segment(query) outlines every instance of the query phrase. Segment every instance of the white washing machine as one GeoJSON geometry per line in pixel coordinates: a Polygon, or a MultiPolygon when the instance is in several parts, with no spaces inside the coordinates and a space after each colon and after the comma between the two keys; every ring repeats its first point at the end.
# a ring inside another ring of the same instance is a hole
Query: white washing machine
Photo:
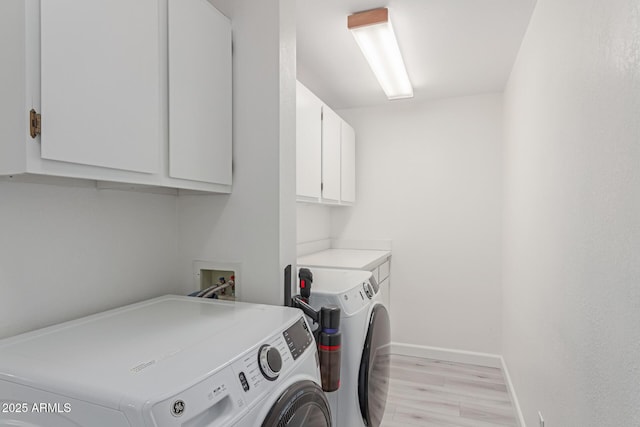
{"type": "Polygon", "coordinates": [[[302,312],[291,308],[175,296],[165,296],[10,338],[0,341],[0,426],[43,427],[148,427],[155,426],[208,427],[331,426],[329,405],[321,388],[315,343],[302,312]]]}
{"type": "Polygon", "coordinates": [[[382,302],[378,286],[370,271],[365,271],[312,268],[313,279],[309,304],[318,310],[321,306],[335,305],[341,307],[342,358],[340,384],[338,391],[327,394],[334,417],[334,426],[343,427],[379,426],[383,416],[388,392],[390,363],[390,322],[388,311],[382,302]]]}

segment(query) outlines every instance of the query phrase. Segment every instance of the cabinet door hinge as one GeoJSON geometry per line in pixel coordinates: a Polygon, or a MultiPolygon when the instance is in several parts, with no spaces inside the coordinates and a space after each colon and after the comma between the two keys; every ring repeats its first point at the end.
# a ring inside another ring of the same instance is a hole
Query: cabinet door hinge
{"type": "Polygon", "coordinates": [[[35,137],[41,134],[41,114],[37,113],[34,109],[30,109],[30,134],[32,138],[37,138],[35,137]]]}
{"type": "Polygon", "coordinates": [[[321,185],[321,193],[323,190],[324,185],[322,182],[321,185]]]}

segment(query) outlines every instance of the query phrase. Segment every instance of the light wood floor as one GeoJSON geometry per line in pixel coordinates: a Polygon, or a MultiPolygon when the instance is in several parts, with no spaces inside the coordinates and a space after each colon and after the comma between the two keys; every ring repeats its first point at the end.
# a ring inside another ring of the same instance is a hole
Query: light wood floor
{"type": "Polygon", "coordinates": [[[389,393],[381,427],[407,427],[411,426],[434,427],[519,427],[516,415],[501,369],[465,364],[395,355],[391,355],[391,369],[389,393]]]}

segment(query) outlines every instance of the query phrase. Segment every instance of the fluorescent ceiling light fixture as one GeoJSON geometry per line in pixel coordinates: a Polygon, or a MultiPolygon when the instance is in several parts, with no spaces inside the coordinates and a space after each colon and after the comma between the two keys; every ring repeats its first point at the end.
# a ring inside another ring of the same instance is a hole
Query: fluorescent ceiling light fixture
{"type": "Polygon", "coordinates": [[[413,98],[413,91],[389,17],[388,8],[380,8],[353,14],[348,17],[348,27],[352,33],[386,95],[390,99],[413,98]]]}

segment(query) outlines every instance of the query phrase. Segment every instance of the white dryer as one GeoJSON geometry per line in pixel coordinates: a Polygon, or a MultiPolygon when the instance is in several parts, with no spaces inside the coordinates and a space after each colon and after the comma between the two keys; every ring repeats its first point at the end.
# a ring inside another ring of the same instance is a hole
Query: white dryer
{"type": "Polygon", "coordinates": [[[291,308],[174,296],[165,296],[10,338],[0,341],[0,426],[49,427],[157,427],[161,426],[214,427],[331,426],[329,405],[321,388],[315,343],[302,312],[291,308]]]}
{"type": "Polygon", "coordinates": [[[342,358],[340,384],[338,391],[327,394],[334,417],[334,422],[337,427],[346,427],[379,426],[384,413],[389,385],[390,355],[390,321],[387,309],[381,301],[378,285],[369,271],[312,268],[313,279],[309,304],[317,309],[323,306],[337,305],[341,308],[342,358]]]}

